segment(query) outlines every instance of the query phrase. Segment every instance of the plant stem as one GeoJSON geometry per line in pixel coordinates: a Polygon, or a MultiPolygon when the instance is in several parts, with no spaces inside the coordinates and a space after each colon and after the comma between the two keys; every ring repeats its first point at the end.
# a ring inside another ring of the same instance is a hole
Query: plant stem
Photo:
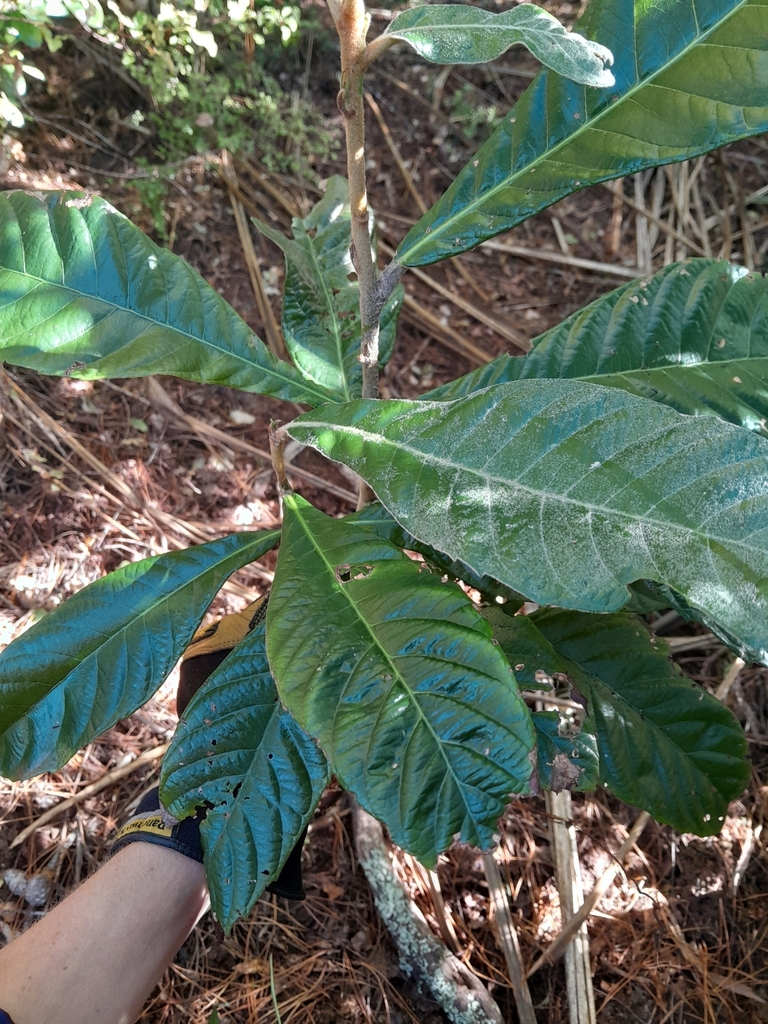
{"type": "MultiPolygon", "coordinates": [[[[371,243],[370,228],[370,212],[367,198],[365,156],[365,111],[363,81],[365,69],[386,46],[366,47],[366,37],[369,23],[364,0],[333,0],[331,9],[339,36],[341,49],[341,88],[336,99],[344,120],[347,155],[347,170],[351,219],[351,257],[357,275],[360,299],[361,343],[359,359],[362,367],[362,398],[378,399],[380,314],[383,306],[398,281],[403,268],[391,263],[380,280],[371,243]]],[[[359,488],[358,508],[364,507],[375,495],[362,479],[359,488]]]]}
{"type": "Polygon", "coordinates": [[[360,356],[363,377],[362,394],[363,398],[378,398],[379,315],[381,308],[378,291],[378,275],[371,244],[369,223],[370,219],[366,188],[363,84],[365,45],[368,23],[363,0],[342,0],[337,26],[341,47],[341,89],[338,96],[338,104],[344,118],[351,217],[351,253],[359,284],[362,334],[360,356]]]}
{"type": "Polygon", "coordinates": [[[271,421],[268,432],[271,458],[281,495],[291,492],[291,488],[286,475],[284,456],[284,448],[287,436],[278,421],[271,421]]]}

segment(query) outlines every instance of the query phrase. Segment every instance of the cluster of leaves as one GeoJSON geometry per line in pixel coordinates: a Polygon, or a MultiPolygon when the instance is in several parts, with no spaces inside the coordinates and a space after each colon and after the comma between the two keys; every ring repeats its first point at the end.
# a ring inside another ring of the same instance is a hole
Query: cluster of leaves
{"type": "MultiPolygon", "coordinates": [[[[203,834],[214,909],[228,928],[278,872],[332,772],[407,850],[429,865],[456,837],[487,847],[508,798],[541,788],[606,788],[682,830],[712,834],[748,778],[744,737],[730,712],[676,669],[635,611],[654,595],[713,627],[740,654],[768,664],[768,497],[765,490],[768,340],[768,286],[764,277],[716,260],[690,260],[607,295],[540,338],[525,358],[504,357],[417,401],[361,399],[359,285],[350,278],[350,217],[342,182],[334,178],[323,201],[280,242],[287,261],[282,327],[293,363],[279,360],[216,293],[178,257],[156,246],[107,203],[91,196],[8,194],[0,197],[0,355],[11,363],[86,379],[166,373],[267,394],[311,407],[285,428],[292,437],[359,472],[380,501],[338,521],[287,491],[282,531],[244,533],[128,566],[85,589],[17,640],[0,657],[0,772],[15,778],[56,767],[95,735],[144,702],[178,659],[225,577],[280,543],[279,558],[266,620],[227,657],[189,705],[164,765],[162,800],[178,816],[208,807],[203,834]],[[571,712],[530,711],[556,685],[571,712]],[[534,616],[516,615],[525,597],[543,606],[534,616]],[[480,591],[484,601],[473,605],[458,580],[480,591]]],[[[393,19],[381,47],[402,39],[433,60],[477,60],[521,40],[548,65],[449,190],[403,240],[394,260],[400,268],[433,262],[472,246],[590,183],[689,156],[768,128],[766,7],[762,0],[593,1],[576,35],[569,35],[529,5],[496,17],[462,6],[418,8],[393,19]]],[[[391,352],[401,294],[394,289],[382,313],[381,363],[391,352]]]]}

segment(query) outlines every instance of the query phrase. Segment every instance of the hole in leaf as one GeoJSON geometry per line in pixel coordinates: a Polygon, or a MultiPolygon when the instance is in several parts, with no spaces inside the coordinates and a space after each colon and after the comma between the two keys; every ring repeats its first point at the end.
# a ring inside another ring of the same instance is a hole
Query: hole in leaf
{"type": "Polygon", "coordinates": [[[233,792],[232,793],[233,798],[237,798],[238,794],[242,788],[242,782],[238,782],[234,788],[233,792]]]}

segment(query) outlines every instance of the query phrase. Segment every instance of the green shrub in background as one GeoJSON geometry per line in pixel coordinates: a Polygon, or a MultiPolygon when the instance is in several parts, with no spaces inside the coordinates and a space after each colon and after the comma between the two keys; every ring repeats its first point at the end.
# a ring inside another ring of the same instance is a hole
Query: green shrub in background
{"type": "Polygon", "coordinates": [[[26,77],[45,78],[29,54],[46,43],[51,50],[59,49],[67,35],[67,26],[78,22],[97,46],[107,47],[147,94],[148,108],[133,111],[134,123],[147,122],[154,130],[155,156],[167,164],[197,153],[224,148],[249,153],[257,144],[259,157],[266,169],[309,174],[313,157],[333,150],[333,139],[313,105],[295,92],[285,91],[274,74],[282,52],[297,45],[300,25],[300,8],[295,4],[258,2],[252,11],[247,0],[186,0],[138,5],[108,1],[102,6],[95,0],[22,0],[0,16],[3,91],[0,95],[0,126],[23,127],[22,99],[26,93],[26,77]],[[268,40],[274,53],[266,60],[268,40]]]}
{"type": "Polygon", "coordinates": [[[265,44],[279,42],[284,48],[297,44],[301,12],[296,4],[261,3],[251,10],[246,0],[182,0],[127,15],[112,3],[108,4],[115,23],[108,37],[123,48],[123,63],[133,77],[150,92],[154,109],[147,116],[156,133],[158,156],[169,162],[194,153],[223,148],[238,151],[251,151],[257,138],[260,158],[269,170],[304,170],[315,152],[327,152],[330,143],[319,116],[308,102],[286,94],[265,65],[265,44]],[[246,36],[254,40],[251,52],[246,51],[246,36]],[[286,138],[292,141],[286,152],[281,144],[286,138]]]}
{"type": "Polygon", "coordinates": [[[66,36],[61,32],[63,20],[74,19],[84,25],[95,29],[103,26],[103,10],[95,0],[19,0],[14,3],[0,3],[0,132],[8,127],[21,128],[25,122],[22,101],[27,92],[27,79],[45,80],[45,74],[34,63],[34,52],[45,45],[52,52],[60,48],[66,36]]]}

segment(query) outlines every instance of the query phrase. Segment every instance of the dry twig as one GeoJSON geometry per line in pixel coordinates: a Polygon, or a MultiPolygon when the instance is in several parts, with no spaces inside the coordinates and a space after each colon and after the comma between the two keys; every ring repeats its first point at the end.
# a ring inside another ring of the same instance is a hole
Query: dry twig
{"type": "Polygon", "coordinates": [[[10,844],[10,849],[17,847],[36,831],[66,811],[99,792],[121,780],[149,762],[163,757],[167,751],[170,744],[164,743],[142,753],[134,760],[122,766],[113,768],[95,782],[86,786],[71,797],[47,810],[19,833],[10,844]]]}

